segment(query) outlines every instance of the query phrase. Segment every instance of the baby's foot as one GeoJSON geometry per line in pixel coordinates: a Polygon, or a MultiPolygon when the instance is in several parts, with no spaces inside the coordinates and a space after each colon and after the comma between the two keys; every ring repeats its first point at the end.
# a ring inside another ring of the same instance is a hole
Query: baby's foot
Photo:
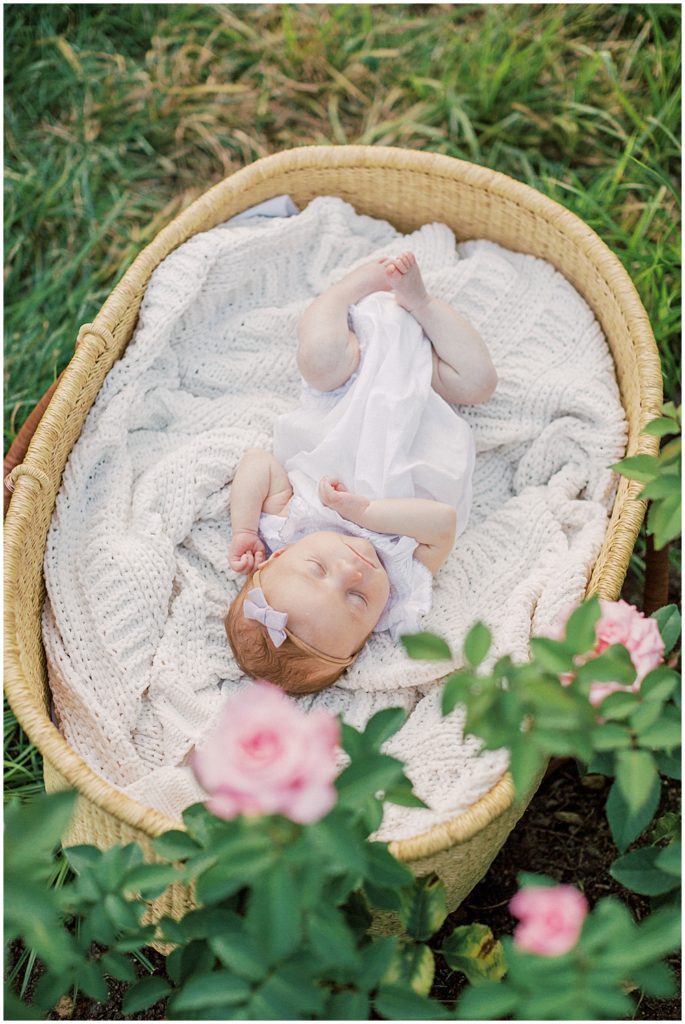
{"type": "Polygon", "coordinates": [[[406,251],[395,258],[382,257],[380,261],[387,278],[399,304],[409,312],[417,312],[429,299],[414,253],[406,251]]]}
{"type": "Polygon", "coordinates": [[[391,290],[392,286],[388,278],[384,267],[376,260],[372,260],[354,269],[344,276],[338,284],[350,289],[354,294],[360,298],[373,292],[391,290]]]}

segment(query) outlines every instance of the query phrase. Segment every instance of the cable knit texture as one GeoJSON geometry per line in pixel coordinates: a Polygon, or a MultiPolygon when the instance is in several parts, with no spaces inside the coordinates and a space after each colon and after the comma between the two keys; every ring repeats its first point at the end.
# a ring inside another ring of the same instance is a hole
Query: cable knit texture
{"type": "Polygon", "coordinates": [[[402,759],[428,810],[387,805],[379,839],[413,836],[462,812],[494,785],[507,767],[506,751],[480,752],[477,739],[463,736],[463,709],[441,718],[437,677],[459,665],[464,635],[477,619],[487,623],[495,639],[487,666],[504,653],[525,661],[531,636],[549,629],[559,611],[580,599],[604,535],[618,477],[606,468],[625,454],[626,425],[607,344],[589,307],[549,263],[479,240],[457,245],[450,228],[432,223],[404,237],[386,222],[362,216],[341,199],[322,196],[297,216],[243,220],[195,236],[168,256],[150,278],[134,338],[105,381],[65,469],[44,555],[47,592],[43,631],[55,708],[68,743],[98,772],[126,793],[175,817],[204,794],[183,762],[216,721],[225,698],[248,683],[232,659],[222,620],[243,579],[228,569],[230,484],[247,447],[271,448],[274,419],[298,406],[300,379],[295,363],[297,318],[312,299],[354,266],[374,256],[413,249],[429,290],[462,311],[486,339],[499,376],[497,394],[485,404],[457,409],[474,431],[477,453],[469,524],[433,583],[432,607],[420,625],[447,638],[455,657],[452,663],[412,661],[388,633],[374,633],[361,656],[334,687],[300,700],[304,707],[326,707],[358,727],[382,707],[403,706],[409,718],[384,749],[402,759]]]}

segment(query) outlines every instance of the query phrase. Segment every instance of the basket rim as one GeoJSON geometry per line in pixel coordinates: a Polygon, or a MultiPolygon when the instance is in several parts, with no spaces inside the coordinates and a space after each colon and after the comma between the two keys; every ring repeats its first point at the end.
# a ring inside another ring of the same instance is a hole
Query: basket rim
{"type": "MultiPolygon", "coordinates": [[[[94,334],[116,330],[111,315],[117,303],[130,301],[133,285],[147,279],[164,257],[191,235],[208,228],[197,225],[198,219],[212,226],[217,200],[222,207],[237,199],[236,214],[255,202],[247,198],[249,190],[289,173],[295,175],[312,168],[335,171],[343,167],[397,170],[455,181],[533,211],[565,237],[569,237],[608,278],[619,276],[620,294],[613,297],[630,324],[641,359],[641,425],[660,414],[662,395],[659,357],[647,314],[633,283],[617,256],[581,218],[534,188],[503,173],[449,156],[395,147],[326,145],[297,147],[266,156],[242,168],[211,187],[169,223],[144,247],[109,295],[93,322],[94,334]],[[658,371],[658,382],[643,389],[645,374],[658,371]]],[[[16,639],[15,570],[23,525],[30,520],[35,501],[40,495],[39,463],[32,459],[32,441],[24,463],[28,472],[19,478],[5,522],[5,691],[19,722],[44,758],[85,798],[120,821],[152,837],[182,826],[178,821],[126,795],[94,771],[68,743],[33,694],[23,673],[21,655],[16,639]]],[[[508,771],[491,789],[460,815],[408,839],[390,841],[389,848],[398,859],[412,860],[438,853],[469,838],[514,804],[514,790],[508,771]]],[[[91,367],[97,356],[91,347],[82,343],[71,360],[34,436],[58,428],[66,407],[71,373],[91,367]]],[[[658,449],[658,439],[642,434],[636,451],[652,454],[658,449]]],[[[646,503],[635,502],[635,516],[638,530],[646,503]]],[[[641,485],[631,482],[633,498],[641,485]]]]}

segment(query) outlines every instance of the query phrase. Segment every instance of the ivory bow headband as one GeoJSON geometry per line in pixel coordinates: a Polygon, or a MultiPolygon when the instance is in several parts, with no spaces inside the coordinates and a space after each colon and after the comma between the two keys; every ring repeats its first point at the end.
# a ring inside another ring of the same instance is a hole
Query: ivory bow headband
{"type": "Polygon", "coordinates": [[[288,613],[275,610],[269,604],[260,583],[260,574],[263,566],[254,573],[253,580],[256,585],[248,592],[243,605],[243,613],[245,618],[254,620],[264,625],[273,644],[278,648],[289,638],[295,645],[304,651],[332,664],[343,666],[349,665],[356,659],[356,653],[347,658],[340,658],[325,653],[310,645],[286,628],[288,613]]]}

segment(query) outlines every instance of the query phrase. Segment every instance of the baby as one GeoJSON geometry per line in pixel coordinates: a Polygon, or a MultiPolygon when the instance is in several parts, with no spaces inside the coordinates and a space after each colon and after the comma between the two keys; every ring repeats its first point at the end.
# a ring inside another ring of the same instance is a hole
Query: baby
{"type": "Polygon", "coordinates": [[[493,394],[498,380],[484,341],[464,317],[445,302],[427,292],[414,255],[408,251],[395,258],[381,257],[354,270],[308,305],[298,324],[297,364],[305,383],[301,408],[275,421],[274,454],[250,448],[238,465],[231,488],[232,537],[229,552],[229,567],[248,578],[226,615],[226,631],[237,662],[248,675],[267,678],[295,694],[314,692],[334,682],[359,654],[372,632],[389,629],[393,637],[416,630],[417,616],[429,610],[432,580],[450,553],[468,514],[475,447],[469,427],[450,405],[483,403],[493,394]],[[349,491],[345,481],[366,480],[365,489],[383,497],[349,491]]]}

